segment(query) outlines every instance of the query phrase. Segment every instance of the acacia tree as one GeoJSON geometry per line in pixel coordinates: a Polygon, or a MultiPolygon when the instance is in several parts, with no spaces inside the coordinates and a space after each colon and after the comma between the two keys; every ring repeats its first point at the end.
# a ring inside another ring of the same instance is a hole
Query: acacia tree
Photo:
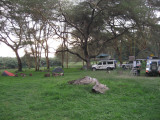
{"type": "Polygon", "coordinates": [[[156,19],[152,20],[150,24],[151,28],[151,30],[150,28],[151,34],[150,41],[148,47],[149,48],[151,49],[153,54],[154,54],[160,58],[160,38],[159,40],[160,34],[160,23],[159,25],[160,21],[160,16],[156,14],[159,14],[160,12],[160,1],[158,0],[147,0],[148,4],[149,7],[150,5],[150,9],[151,7],[156,16],[156,19]]]}
{"type": "Polygon", "coordinates": [[[40,21],[32,21],[34,20],[28,22],[30,23],[27,25],[25,25],[26,27],[25,31],[26,30],[25,38],[26,38],[24,43],[27,47],[26,50],[31,51],[28,53],[31,53],[34,59],[35,63],[35,71],[39,71],[40,65],[41,56],[42,50],[42,43],[41,45],[42,39],[42,34],[44,25],[42,25],[38,22],[40,21]]]}
{"type": "Polygon", "coordinates": [[[43,0],[29,0],[24,2],[23,0],[22,4],[24,5],[24,9],[27,14],[28,14],[28,18],[26,26],[26,39],[25,44],[28,44],[28,46],[31,52],[34,57],[35,61],[35,70],[38,71],[40,66],[40,62],[42,51],[44,50],[47,65],[47,69],[51,68],[50,67],[49,62],[49,56],[48,58],[49,53],[49,49],[48,40],[52,38],[54,35],[52,28],[48,23],[48,21],[52,20],[53,21],[55,20],[54,17],[53,18],[56,7],[56,0],[47,0],[49,1],[43,0]]]}
{"type": "Polygon", "coordinates": [[[119,40],[118,38],[128,32],[132,29],[144,23],[144,16],[145,18],[144,13],[145,14],[147,10],[145,6],[144,5],[144,1],[136,0],[137,1],[119,0],[107,0],[109,1],[101,0],[97,0],[93,1],[87,0],[82,1],[84,2],[80,2],[69,7],[65,8],[64,4],[60,3],[60,10],[61,14],[63,17],[63,22],[66,22],[70,28],[69,32],[66,33],[71,34],[74,39],[70,39],[70,41],[66,41],[71,45],[76,46],[80,46],[82,51],[83,51],[83,56],[76,52],[71,51],[68,49],[65,50],[71,53],[76,55],[86,62],[88,69],[90,66],[90,60],[93,56],[94,57],[106,47],[107,43],[113,40],[119,40]],[[94,53],[89,51],[89,45],[97,45],[97,48],[95,48],[97,51],[95,55],[94,53]],[[101,37],[102,34],[105,37],[101,37]]]}
{"type": "Polygon", "coordinates": [[[23,25],[25,17],[25,16],[26,15],[19,11],[19,10],[21,6],[17,5],[15,2],[7,1],[1,1],[5,4],[2,5],[1,14],[1,26],[0,37],[0,41],[7,45],[9,47],[15,52],[18,63],[18,71],[22,71],[22,64],[21,59],[19,55],[18,50],[23,47],[23,45],[22,43],[24,39],[24,27],[23,25]]]}
{"type": "Polygon", "coordinates": [[[52,27],[50,26],[46,23],[43,30],[43,34],[41,42],[42,47],[44,51],[46,60],[47,67],[48,71],[50,69],[49,58],[49,44],[48,43],[49,39],[53,36],[52,33],[53,35],[52,31],[52,27]]]}

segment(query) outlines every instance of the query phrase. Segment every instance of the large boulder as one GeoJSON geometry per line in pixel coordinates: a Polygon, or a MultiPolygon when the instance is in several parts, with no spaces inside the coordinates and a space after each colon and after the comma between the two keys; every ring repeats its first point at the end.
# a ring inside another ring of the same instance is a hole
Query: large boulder
{"type": "Polygon", "coordinates": [[[89,84],[93,84],[94,85],[99,83],[99,82],[96,78],[92,78],[88,76],[84,76],[86,77],[76,80],[70,81],[67,83],[72,84],[82,85],[89,84]]]}
{"type": "Polygon", "coordinates": [[[72,84],[81,85],[85,85],[89,84],[94,85],[92,89],[93,92],[98,93],[104,94],[108,89],[109,91],[109,89],[106,85],[99,83],[99,82],[96,78],[92,78],[88,76],[84,76],[86,77],[76,80],[70,81],[67,83],[72,84]]]}
{"type": "Polygon", "coordinates": [[[100,93],[104,94],[108,89],[109,91],[109,89],[106,85],[99,83],[97,84],[95,84],[92,89],[93,92],[100,93]]]}

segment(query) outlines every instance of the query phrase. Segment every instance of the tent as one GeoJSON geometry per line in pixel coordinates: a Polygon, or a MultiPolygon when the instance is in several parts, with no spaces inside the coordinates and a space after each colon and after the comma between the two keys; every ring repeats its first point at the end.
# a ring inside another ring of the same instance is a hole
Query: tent
{"type": "Polygon", "coordinates": [[[64,73],[63,69],[59,67],[56,68],[51,72],[56,73],[64,73]]]}
{"type": "Polygon", "coordinates": [[[96,58],[105,58],[110,56],[107,54],[98,54],[100,55],[96,56],[96,58]]]}
{"type": "Polygon", "coordinates": [[[2,74],[2,76],[16,76],[14,74],[9,72],[5,70],[2,74]]]}
{"type": "Polygon", "coordinates": [[[108,54],[98,54],[100,55],[96,56],[96,59],[99,60],[104,60],[102,59],[106,60],[111,58],[112,57],[108,54]]]}

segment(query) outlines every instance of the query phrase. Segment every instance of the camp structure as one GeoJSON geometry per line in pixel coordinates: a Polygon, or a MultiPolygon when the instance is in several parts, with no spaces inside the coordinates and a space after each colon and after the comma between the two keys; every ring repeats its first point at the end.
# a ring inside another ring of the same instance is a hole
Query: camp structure
{"type": "Polygon", "coordinates": [[[59,67],[55,68],[52,72],[53,73],[64,73],[63,69],[59,67]]]}
{"type": "Polygon", "coordinates": [[[97,56],[96,57],[97,60],[106,60],[107,58],[107,60],[111,58],[112,57],[108,54],[102,54],[104,53],[100,54],[97,56]]]}
{"type": "Polygon", "coordinates": [[[16,76],[14,74],[5,70],[2,74],[2,76],[16,76]]]}
{"type": "Polygon", "coordinates": [[[59,68],[55,68],[52,72],[52,76],[56,76],[54,77],[59,76],[64,76],[64,72],[62,68],[58,67],[59,68]]]}

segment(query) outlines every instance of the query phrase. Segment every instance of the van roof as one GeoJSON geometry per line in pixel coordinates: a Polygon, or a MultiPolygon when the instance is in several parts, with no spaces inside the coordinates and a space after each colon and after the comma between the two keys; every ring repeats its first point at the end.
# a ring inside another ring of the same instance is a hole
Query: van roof
{"type": "Polygon", "coordinates": [[[160,59],[149,59],[146,61],[160,61],[160,59]]]}
{"type": "Polygon", "coordinates": [[[102,61],[117,61],[115,60],[99,60],[102,61]]]}

